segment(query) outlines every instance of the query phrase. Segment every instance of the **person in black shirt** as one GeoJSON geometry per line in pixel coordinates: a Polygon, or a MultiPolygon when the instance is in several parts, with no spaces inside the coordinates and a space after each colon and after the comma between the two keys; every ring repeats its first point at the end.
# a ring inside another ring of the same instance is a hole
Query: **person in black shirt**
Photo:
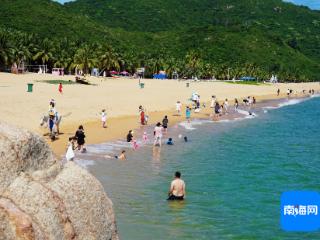
{"type": "Polygon", "coordinates": [[[127,142],[131,142],[133,140],[133,136],[132,131],[131,129],[127,135],[127,142]]]}
{"type": "Polygon", "coordinates": [[[167,116],[165,116],[162,122],[162,126],[163,128],[165,133],[167,133],[168,123],[169,121],[167,116]]]}
{"type": "Polygon", "coordinates": [[[82,125],[81,124],[75,134],[76,140],[77,138],[78,150],[81,150],[81,152],[85,152],[86,150],[84,146],[85,142],[85,137],[86,137],[84,133],[84,129],[82,125]]]}

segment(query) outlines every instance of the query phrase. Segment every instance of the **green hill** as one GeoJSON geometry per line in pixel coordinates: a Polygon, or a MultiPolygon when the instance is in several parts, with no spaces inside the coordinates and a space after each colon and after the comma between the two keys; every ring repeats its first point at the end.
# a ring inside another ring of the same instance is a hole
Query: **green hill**
{"type": "MultiPolygon", "coordinates": [[[[68,39],[69,45],[65,51],[69,58],[75,62],[75,55],[78,50],[86,47],[90,55],[87,59],[86,68],[93,66],[109,69],[126,69],[133,72],[137,66],[146,66],[149,75],[161,69],[165,69],[170,75],[175,69],[182,76],[212,77],[227,78],[228,68],[231,76],[252,75],[261,79],[267,79],[272,74],[278,74],[282,80],[320,80],[320,12],[297,6],[277,0],[130,0],[79,0],[62,5],[46,0],[0,0],[0,25],[4,29],[13,29],[28,33],[36,33],[38,39],[48,38],[55,45],[59,45],[60,39],[68,39]],[[102,65],[103,56],[108,58],[102,65]]],[[[50,65],[54,65],[59,59],[54,55],[60,55],[54,51],[52,59],[46,62],[50,65]]],[[[71,60],[65,65],[72,69],[74,65],[71,60]]],[[[12,45],[17,45],[10,35],[12,45]]]]}

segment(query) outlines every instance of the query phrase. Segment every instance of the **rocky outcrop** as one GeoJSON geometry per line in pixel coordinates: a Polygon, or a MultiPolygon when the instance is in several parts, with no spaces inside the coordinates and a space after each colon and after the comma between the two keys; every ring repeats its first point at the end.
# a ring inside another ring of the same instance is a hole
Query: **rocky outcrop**
{"type": "Polygon", "coordinates": [[[0,173],[0,240],[67,240],[71,239],[88,240],[113,240],[118,238],[112,203],[105,193],[101,184],[88,172],[72,162],[64,164],[57,160],[43,139],[36,135],[29,132],[13,128],[0,122],[0,160],[1,164],[0,173]]]}

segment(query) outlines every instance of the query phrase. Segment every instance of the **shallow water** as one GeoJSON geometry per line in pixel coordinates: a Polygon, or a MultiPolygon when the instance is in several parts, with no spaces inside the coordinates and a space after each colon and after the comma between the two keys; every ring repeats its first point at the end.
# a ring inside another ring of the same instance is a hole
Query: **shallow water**
{"type": "Polygon", "coordinates": [[[320,119],[320,97],[306,100],[290,100],[273,109],[267,107],[257,112],[257,117],[241,121],[233,120],[216,123],[205,121],[198,121],[186,127],[186,123],[174,127],[169,135],[174,137],[175,145],[158,148],[154,151],[150,144],[134,152],[129,150],[127,162],[104,158],[105,154],[114,155],[126,146],[122,142],[91,146],[91,152],[81,158],[82,163],[90,163],[89,169],[103,184],[114,204],[121,239],[292,239],[320,239],[320,232],[304,234],[283,232],[280,227],[280,196],[283,191],[294,190],[312,190],[320,192],[319,178],[320,174],[320,119]],[[180,170],[187,185],[187,199],[183,202],[168,203],[165,199],[173,173],[180,170]],[[190,141],[186,143],[176,136],[187,135],[190,141]]]}

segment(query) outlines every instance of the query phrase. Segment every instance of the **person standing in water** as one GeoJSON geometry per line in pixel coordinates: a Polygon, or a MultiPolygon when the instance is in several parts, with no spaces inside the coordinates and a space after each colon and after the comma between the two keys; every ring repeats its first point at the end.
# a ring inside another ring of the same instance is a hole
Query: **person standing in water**
{"type": "Polygon", "coordinates": [[[161,124],[162,123],[158,122],[154,130],[154,134],[155,138],[154,142],[154,146],[161,146],[162,135],[163,127],[162,129],[161,124]]]}
{"type": "Polygon", "coordinates": [[[162,125],[163,127],[164,133],[167,133],[167,130],[169,121],[167,115],[166,115],[162,121],[162,125]]]}
{"type": "Polygon", "coordinates": [[[186,110],[186,118],[188,122],[190,122],[191,112],[191,110],[187,105],[186,110]]]}
{"type": "Polygon", "coordinates": [[[127,138],[127,142],[132,142],[133,140],[133,132],[134,131],[130,130],[129,131],[126,138],[127,138]]]}
{"type": "Polygon", "coordinates": [[[225,101],[223,105],[223,106],[225,110],[226,115],[228,112],[229,102],[228,104],[228,99],[225,99],[225,101]]]}
{"type": "Polygon", "coordinates": [[[236,112],[238,108],[239,107],[239,103],[236,97],[235,99],[234,104],[234,108],[236,112]]]}
{"type": "Polygon", "coordinates": [[[184,200],[186,194],[185,189],[185,183],[181,178],[181,174],[178,170],[175,174],[174,180],[171,183],[170,189],[168,195],[169,196],[167,200],[184,200]]]}

